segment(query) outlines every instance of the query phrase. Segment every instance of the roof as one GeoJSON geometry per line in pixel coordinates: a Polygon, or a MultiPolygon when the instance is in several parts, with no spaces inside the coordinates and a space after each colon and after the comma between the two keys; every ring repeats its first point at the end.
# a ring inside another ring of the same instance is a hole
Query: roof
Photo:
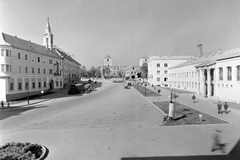
{"type": "Polygon", "coordinates": [[[61,59],[61,58],[57,53],[56,51],[47,49],[46,48],[45,46],[34,43],[33,42],[18,38],[17,36],[13,36],[3,33],[1,33],[0,36],[1,38],[0,45],[7,45],[12,47],[15,48],[39,54],[46,56],[48,56],[56,58],[61,59]]]}
{"type": "Polygon", "coordinates": [[[170,55],[166,56],[151,56],[150,59],[155,60],[185,60],[195,58],[195,56],[173,56],[170,55]]]}
{"type": "Polygon", "coordinates": [[[111,56],[107,54],[104,58],[105,59],[113,59],[110,57],[111,56]]]}
{"type": "Polygon", "coordinates": [[[71,61],[80,65],[80,63],[78,62],[69,55],[60,49],[59,48],[55,48],[56,51],[62,56],[70,61],[71,61]]]}
{"type": "Polygon", "coordinates": [[[208,66],[212,65],[216,63],[216,61],[225,59],[234,57],[239,56],[240,56],[240,47],[233,49],[222,52],[214,53],[205,54],[204,56],[197,59],[196,59],[182,63],[173,67],[171,67],[171,69],[174,68],[178,68],[191,65],[195,65],[195,67],[199,67],[208,66]]]}
{"type": "Polygon", "coordinates": [[[144,55],[140,58],[143,59],[149,59],[149,57],[145,55],[144,55]]]}

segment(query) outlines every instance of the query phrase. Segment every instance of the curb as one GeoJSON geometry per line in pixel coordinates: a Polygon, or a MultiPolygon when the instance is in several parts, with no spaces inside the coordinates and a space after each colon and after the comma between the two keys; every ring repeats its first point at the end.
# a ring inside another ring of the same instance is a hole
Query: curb
{"type": "Polygon", "coordinates": [[[47,156],[49,152],[49,151],[45,146],[41,145],[40,145],[42,148],[42,152],[43,152],[41,156],[37,159],[35,160],[44,160],[47,156]]]}

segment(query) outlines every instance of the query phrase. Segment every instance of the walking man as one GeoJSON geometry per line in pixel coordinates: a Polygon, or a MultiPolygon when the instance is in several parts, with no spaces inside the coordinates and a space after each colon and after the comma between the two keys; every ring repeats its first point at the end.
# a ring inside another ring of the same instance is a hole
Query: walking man
{"type": "Polygon", "coordinates": [[[224,109],[226,114],[228,114],[228,110],[227,112],[228,107],[228,103],[226,101],[224,104],[224,109]]]}
{"type": "Polygon", "coordinates": [[[222,114],[222,105],[220,101],[219,101],[217,105],[218,110],[218,114],[222,114]]]}
{"type": "Polygon", "coordinates": [[[193,103],[195,103],[195,101],[196,97],[194,93],[192,96],[193,103]]]}
{"type": "Polygon", "coordinates": [[[222,142],[222,134],[221,136],[222,132],[221,130],[215,130],[215,132],[213,136],[213,143],[211,151],[213,152],[217,150],[221,150],[223,152],[221,153],[226,153],[225,147],[226,149],[226,143],[222,143],[221,140],[222,142]]]}

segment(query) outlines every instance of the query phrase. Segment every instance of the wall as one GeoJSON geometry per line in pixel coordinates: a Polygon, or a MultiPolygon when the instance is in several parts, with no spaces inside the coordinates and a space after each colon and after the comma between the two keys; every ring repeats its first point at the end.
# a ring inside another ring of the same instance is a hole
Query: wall
{"type": "Polygon", "coordinates": [[[236,66],[240,65],[240,57],[236,58],[228,59],[225,60],[217,61],[216,66],[216,96],[220,98],[221,100],[237,102],[238,103],[240,103],[240,81],[238,80],[237,79],[236,70],[236,66]],[[227,80],[227,67],[230,66],[232,67],[232,80],[227,80]],[[223,69],[223,80],[219,80],[219,67],[222,67],[223,69]]]}

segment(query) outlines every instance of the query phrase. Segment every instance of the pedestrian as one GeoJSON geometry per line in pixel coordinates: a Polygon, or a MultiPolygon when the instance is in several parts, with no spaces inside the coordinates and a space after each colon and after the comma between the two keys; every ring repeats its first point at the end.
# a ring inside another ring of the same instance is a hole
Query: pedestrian
{"type": "Polygon", "coordinates": [[[192,96],[193,103],[195,103],[195,101],[196,97],[194,93],[192,96]]]}
{"type": "Polygon", "coordinates": [[[4,106],[4,101],[2,99],[1,103],[2,109],[4,106]]]}
{"type": "Polygon", "coordinates": [[[226,153],[226,149],[225,151],[226,147],[226,143],[222,143],[222,132],[223,131],[219,130],[216,129],[214,134],[213,137],[213,143],[211,151],[213,152],[217,150],[221,150],[223,152],[221,153],[226,153]]]}
{"type": "Polygon", "coordinates": [[[226,101],[224,104],[224,109],[226,114],[228,114],[228,110],[227,112],[228,108],[228,103],[226,101]]]}
{"type": "Polygon", "coordinates": [[[220,101],[219,101],[217,105],[218,110],[218,114],[222,114],[222,105],[220,101]]]}

